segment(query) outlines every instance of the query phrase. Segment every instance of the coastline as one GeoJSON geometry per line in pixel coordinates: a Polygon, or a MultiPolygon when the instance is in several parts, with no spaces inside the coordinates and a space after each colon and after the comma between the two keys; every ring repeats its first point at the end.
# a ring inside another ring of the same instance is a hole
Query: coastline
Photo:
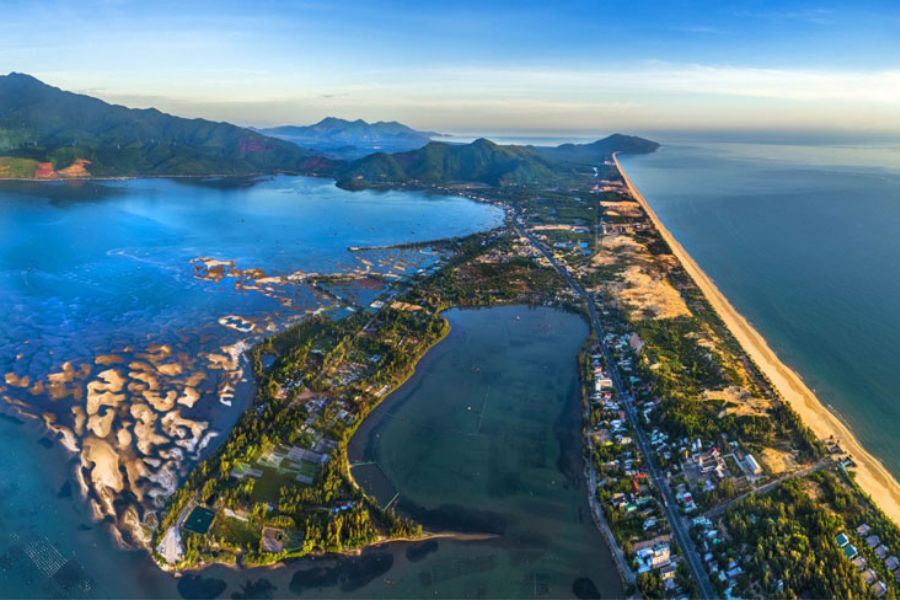
{"type": "Polygon", "coordinates": [[[684,269],[691,277],[737,341],[782,397],[798,414],[802,422],[820,438],[826,439],[833,436],[843,450],[849,453],[857,466],[854,473],[856,483],[891,520],[900,525],[900,484],[878,459],[867,451],[843,422],[823,404],[797,373],[781,361],[762,336],[735,308],[665,226],[630,179],[614,153],[613,160],[634,200],[639,203],[684,269]]]}

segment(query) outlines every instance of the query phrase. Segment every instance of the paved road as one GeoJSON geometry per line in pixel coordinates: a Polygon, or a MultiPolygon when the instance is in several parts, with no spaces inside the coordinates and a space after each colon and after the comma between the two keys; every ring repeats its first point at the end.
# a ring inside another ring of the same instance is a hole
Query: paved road
{"type": "Polygon", "coordinates": [[[672,531],[695,581],[698,585],[700,596],[705,599],[717,598],[699,555],[689,534],[686,521],[677,511],[675,497],[655,463],[654,456],[647,441],[631,397],[624,385],[616,362],[610,350],[603,341],[604,331],[595,306],[594,300],[582,287],[566,268],[557,261],[553,255],[534,235],[521,225],[518,214],[514,212],[512,220],[513,225],[519,233],[527,238],[531,243],[563,277],[569,285],[585,302],[588,309],[591,325],[595,332],[600,346],[609,366],[610,375],[636,436],[639,449],[644,456],[652,482],[663,495],[665,511],[672,531]]]}
{"type": "Polygon", "coordinates": [[[803,477],[827,467],[833,466],[833,461],[829,458],[824,458],[818,462],[798,470],[786,473],[760,486],[743,493],[729,500],[723,502],[709,509],[704,515],[711,519],[719,515],[733,505],[739,502],[751,494],[755,494],[759,495],[767,493],[789,478],[798,477],[803,477]]]}

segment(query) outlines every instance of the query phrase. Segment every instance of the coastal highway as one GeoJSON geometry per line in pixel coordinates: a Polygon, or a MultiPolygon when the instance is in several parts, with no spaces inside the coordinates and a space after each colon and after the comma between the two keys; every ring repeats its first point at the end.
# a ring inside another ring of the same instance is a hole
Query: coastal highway
{"type": "Polygon", "coordinates": [[[616,362],[607,345],[603,342],[604,332],[593,298],[582,287],[565,266],[559,263],[548,249],[529,231],[520,222],[518,212],[514,210],[511,221],[513,226],[519,234],[525,237],[550,263],[565,280],[577,295],[583,299],[587,307],[592,327],[596,333],[599,345],[606,359],[614,386],[625,407],[625,411],[636,435],[638,446],[645,459],[652,483],[663,495],[665,511],[673,534],[680,548],[691,573],[699,588],[700,598],[709,599],[717,597],[710,582],[699,555],[689,534],[686,520],[678,513],[675,498],[666,480],[658,468],[633,404],[633,397],[627,392],[616,362]]]}

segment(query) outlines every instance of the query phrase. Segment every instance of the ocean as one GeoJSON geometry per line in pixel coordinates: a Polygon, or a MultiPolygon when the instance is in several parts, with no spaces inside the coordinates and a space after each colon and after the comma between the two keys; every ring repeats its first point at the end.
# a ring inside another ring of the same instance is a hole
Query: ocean
{"type": "Polygon", "coordinates": [[[622,166],[668,228],[738,310],[752,323],[785,363],[796,370],[829,408],[845,421],[863,445],[900,478],[900,440],[895,433],[900,422],[900,220],[900,146],[888,144],[850,145],[800,145],[682,141],[664,145],[652,155],[621,157],[622,166]]]}

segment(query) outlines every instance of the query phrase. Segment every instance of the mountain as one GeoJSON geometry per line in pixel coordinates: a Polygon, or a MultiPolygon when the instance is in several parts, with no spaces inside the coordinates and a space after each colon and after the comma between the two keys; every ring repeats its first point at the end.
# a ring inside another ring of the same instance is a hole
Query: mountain
{"type": "Polygon", "coordinates": [[[434,132],[416,130],[397,122],[380,122],[369,123],[361,119],[351,121],[333,117],[328,117],[313,125],[305,126],[285,126],[258,130],[262,133],[291,142],[301,147],[324,153],[342,159],[355,159],[378,152],[399,152],[417,149],[422,147],[439,134],[434,132]]]}
{"type": "Polygon", "coordinates": [[[468,144],[451,144],[440,142],[431,142],[417,150],[392,154],[379,153],[357,160],[338,172],[338,184],[343,187],[351,188],[400,183],[438,184],[457,183],[475,183],[494,186],[517,184],[532,184],[556,179],[551,162],[522,146],[502,146],[482,138],[468,144]]]}
{"type": "Polygon", "coordinates": [[[614,134],[600,140],[586,144],[565,144],[554,147],[531,147],[538,153],[548,158],[555,160],[574,163],[583,163],[590,164],[604,161],[610,158],[613,152],[625,154],[635,154],[652,153],[661,146],[657,143],[640,137],[620,134],[614,134]]]}
{"type": "Polygon", "coordinates": [[[613,152],[644,153],[655,151],[659,145],[643,138],[616,134],[593,143],[580,145],[566,144],[555,147],[500,145],[483,138],[468,144],[452,144],[432,142],[417,150],[391,154],[377,153],[352,162],[337,171],[338,185],[349,189],[372,187],[387,187],[400,184],[431,185],[440,184],[476,184],[498,187],[510,185],[555,185],[578,173],[585,173],[585,167],[609,160],[613,152]]]}
{"type": "Polygon", "coordinates": [[[244,175],[278,173],[329,173],[335,164],[287,142],[230,124],[199,119],[180,118],[152,109],[132,109],[107,103],[98,99],[64,91],[24,74],[12,73],[0,78],[0,177],[147,176],[244,175]]]}

